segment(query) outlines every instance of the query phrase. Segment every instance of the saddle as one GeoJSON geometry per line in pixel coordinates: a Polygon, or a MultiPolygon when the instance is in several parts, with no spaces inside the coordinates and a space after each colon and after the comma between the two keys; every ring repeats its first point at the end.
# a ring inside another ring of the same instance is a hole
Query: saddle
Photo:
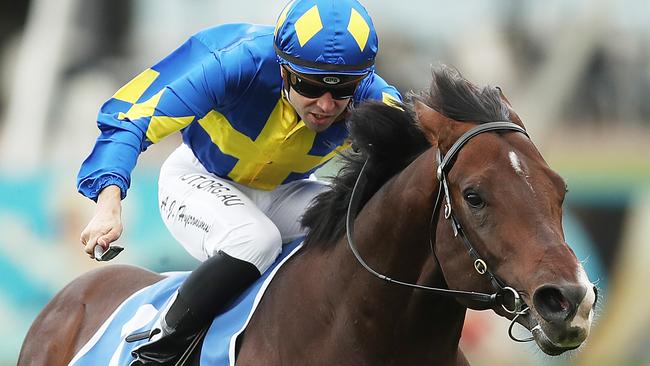
{"type": "MultiPolygon", "coordinates": [[[[123,302],[104,323],[91,339],[80,350],[70,362],[69,366],[93,366],[98,364],[98,360],[104,360],[107,365],[128,365],[132,359],[131,353],[133,349],[147,340],[154,325],[160,314],[190,272],[175,272],[168,274],[162,281],[140,290],[123,302]]],[[[185,361],[196,351],[200,349],[200,364],[231,366],[235,364],[236,346],[239,335],[243,333],[266,289],[281,266],[302,247],[302,240],[297,240],[284,246],[280,255],[269,269],[252,285],[235,300],[218,316],[205,329],[190,346],[184,356],[185,361]]]]}

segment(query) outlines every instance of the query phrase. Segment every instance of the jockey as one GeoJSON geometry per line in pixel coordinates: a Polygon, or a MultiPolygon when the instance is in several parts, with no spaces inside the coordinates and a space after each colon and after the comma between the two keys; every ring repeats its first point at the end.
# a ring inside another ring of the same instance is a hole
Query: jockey
{"type": "Polygon", "coordinates": [[[138,155],[152,144],[177,131],[181,131],[183,143],[162,163],[159,180],[159,206],[163,221],[173,236],[193,256],[203,262],[189,276],[160,317],[147,342],[135,349],[133,365],[173,364],[201,330],[208,325],[224,306],[269,268],[281,251],[282,244],[305,235],[299,219],[309,202],[328,186],[310,177],[313,172],[349,145],[345,121],[349,108],[369,98],[390,103],[401,100],[400,93],[373,71],[378,40],[371,18],[364,7],[355,0],[294,0],[283,9],[275,27],[246,24],[221,25],[198,33],[159,63],[143,72],[116,92],[101,108],[98,118],[100,134],[92,151],[81,167],[78,176],[78,191],[97,202],[96,212],[80,236],[84,249],[92,258],[96,244],[106,248],[122,234],[121,199],[125,198],[138,155]]]}

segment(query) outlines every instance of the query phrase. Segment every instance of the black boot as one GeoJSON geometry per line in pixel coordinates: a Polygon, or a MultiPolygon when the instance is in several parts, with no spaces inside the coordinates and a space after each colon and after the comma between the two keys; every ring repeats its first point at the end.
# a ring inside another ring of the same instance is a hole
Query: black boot
{"type": "Polygon", "coordinates": [[[204,262],[190,274],[178,291],[178,294],[166,313],[161,314],[160,327],[155,328],[150,335],[150,341],[135,348],[132,352],[134,359],[130,366],[149,365],[174,365],[202,328],[208,326],[217,314],[238,294],[260,277],[258,269],[252,264],[232,257],[221,251],[204,262]]]}

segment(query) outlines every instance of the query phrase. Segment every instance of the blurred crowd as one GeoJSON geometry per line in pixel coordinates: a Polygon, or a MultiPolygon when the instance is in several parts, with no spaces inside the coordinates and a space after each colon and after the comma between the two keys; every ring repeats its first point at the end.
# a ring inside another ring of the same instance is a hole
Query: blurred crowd
{"type": "MultiPolygon", "coordinates": [[[[404,94],[426,88],[432,64],[452,64],[473,82],[500,86],[528,128],[546,159],[570,183],[564,219],[567,236],[591,277],[601,287],[600,316],[589,343],[580,353],[556,361],[542,356],[530,347],[508,341],[506,324],[491,313],[470,313],[462,344],[471,362],[476,365],[515,364],[637,365],[650,363],[649,297],[643,290],[650,271],[645,264],[650,258],[650,105],[650,4],[644,0],[575,0],[563,1],[501,0],[471,1],[413,0],[398,2],[364,0],[380,36],[378,71],[404,94]]],[[[195,32],[213,25],[232,22],[273,23],[285,1],[163,0],[28,0],[0,2],[0,231],[0,363],[14,365],[22,339],[34,317],[53,294],[74,277],[98,265],[83,255],[78,236],[93,212],[93,203],[76,193],[75,180],[78,167],[92,147],[98,131],[94,122],[99,105],[131,78],[160,59],[195,32]]],[[[156,198],[156,171],[164,157],[179,143],[178,137],[169,137],[143,154],[133,181],[132,198],[125,205],[125,252],[116,261],[137,264],[159,271],[192,269],[196,263],[170,238],[158,217],[156,198]]]]}

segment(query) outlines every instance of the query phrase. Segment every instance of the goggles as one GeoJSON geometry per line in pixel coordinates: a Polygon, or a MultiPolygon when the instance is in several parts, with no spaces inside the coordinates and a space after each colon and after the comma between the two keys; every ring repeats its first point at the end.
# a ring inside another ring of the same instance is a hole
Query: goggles
{"type": "Polygon", "coordinates": [[[328,92],[331,94],[333,99],[342,100],[352,98],[360,82],[366,75],[352,77],[345,75],[320,75],[317,77],[322,78],[323,82],[318,82],[307,78],[293,71],[287,67],[284,68],[286,72],[289,86],[295,90],[299,94],[308,98],[318,98],[328,92]]]}

